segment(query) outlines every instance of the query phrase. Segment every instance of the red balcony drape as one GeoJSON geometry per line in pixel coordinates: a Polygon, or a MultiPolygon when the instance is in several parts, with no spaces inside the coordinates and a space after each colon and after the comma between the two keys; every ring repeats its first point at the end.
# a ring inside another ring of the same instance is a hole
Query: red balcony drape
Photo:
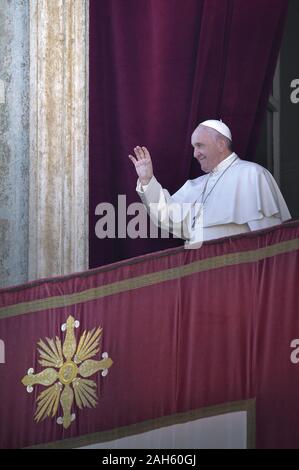
{"type": "Polygon", "coordinates": [[[0,447],[20,447],[57,442],[57,446],[76,446],[90,441],[95,432],[99,441],[109,433],[116,439],[133,425],[136,433],[146,423],[164,422],[180,413],[189,413],[203,408],[250,400],[256,400],[256,444],[258,448],[299,448],[298,402],[299,378],[299,326],[298,322],[299,302],[298,291],[299,269],[299,222],[293,222],[273,229],[206,243],[199,250],[172,249],[70,276],[42,280],[0,291],[0,339],[5,345],[5,363],[0,363],[0,447]],[[91,357],[79,362],[79,338],[98,327],[103,327],[101,343],[97,351],[91,350],[91,357]],[[51,405],[39,421],[33,419],[42,393],[53,393],[56,386],[58,409],[51,405]],[[90,409],[73,395],[79,381],[95,391],[95,401],[90,409]],[[67,391],[73,421],[65,428],[56,420],[67,414],[62,388],[67,391]],[[32,374],[46,373],[43,384],[38,377],[30,394],[22,381],[28,372],[32,374]],[[101,369],[94,371],[94,364],[86,361],[102,361],[104,352],[113,362],[106,377],[101,369]],[[54,354],[46,338],[62,345],[62,363],[55,363],[59,354],[54,354]],[[41,340],[48,346],[49,364],[41,362],[41,340]],[[77,322],[66,340],[68,330],[62,327],[70,316],[77,322]]]}

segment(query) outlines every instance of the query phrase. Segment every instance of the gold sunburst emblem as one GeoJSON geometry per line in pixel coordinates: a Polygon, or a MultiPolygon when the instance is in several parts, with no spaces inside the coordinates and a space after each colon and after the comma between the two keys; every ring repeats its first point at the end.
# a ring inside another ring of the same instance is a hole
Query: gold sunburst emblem
{"type": "Polygon", "coordinates": [[[102,328],[98,328],[88,332],[84,331],[77,345],[74,329],[80,325],[73,317],[69,316],[66,323],[62,325],[61,329],[66,332],[65,340],[62,347],[60,338],[42,340],[38,341],[39,364],[46,368],[42,372],[35,374],[33,368],[29,369],[27,375],[23,377],[22,382],[30,394],[33,390],[33,386],[38,384],[48,387],[37,396],[37,408],[33,419],[38,422],[48,417],[54,417],[57,413],[60,402],[64,415],[56,420],[58,424],[62,424],[64,428],[68,428],[76,416],[72,411],[73,401],[80,410],[84,407],[94,408],[97,404],[96,381],[87,379],[101,370],[102,376],[106,376],[113,362],[107,353],[103,353],[101,361],[92,359],[100,350],[100,345],[102,334],[102,328]]]}

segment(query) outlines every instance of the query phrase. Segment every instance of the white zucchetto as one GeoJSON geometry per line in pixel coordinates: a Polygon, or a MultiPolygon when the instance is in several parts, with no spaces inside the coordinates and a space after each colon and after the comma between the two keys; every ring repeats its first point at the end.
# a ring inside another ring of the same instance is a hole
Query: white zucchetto
{"type": "Polygon", "coordinates": [[[228,139],[232,141],[232,136],[229,127],[220,120],[207,120],[199,124],[201,126],[205,126],[213,129],[217,131],[221,134],[228,138],[228,139]]]}

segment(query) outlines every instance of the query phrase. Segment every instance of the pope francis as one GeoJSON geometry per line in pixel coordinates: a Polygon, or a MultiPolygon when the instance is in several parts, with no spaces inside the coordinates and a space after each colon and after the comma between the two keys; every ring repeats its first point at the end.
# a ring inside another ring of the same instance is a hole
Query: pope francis
{"type": "Polygon", "coordinates": [[[201,123],[193,132],[191,142],[194,149],[194,157],[199,163],[202,169],[206,174],[195,179],[187,181],[172,197],[167,190],[162,188],[153,173],[153,166],[149,151],[144,147],[134,147],[135,156],[129,155],[130,160],[134,163],[138,178],[136,190],[147,209],[154,223],[184,239],[186,248],[190,245],[204,241],[270,227],[281,223],[291,218],[289,211],[278,186],[270,172],[258,164],[240,159],[232,150],[232,137],[230,129],[221,121],[209,120],[201,123]]]}

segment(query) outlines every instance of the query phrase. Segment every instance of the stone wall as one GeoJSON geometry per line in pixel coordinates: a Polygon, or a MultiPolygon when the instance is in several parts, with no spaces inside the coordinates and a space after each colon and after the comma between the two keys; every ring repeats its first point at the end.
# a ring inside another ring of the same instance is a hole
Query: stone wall
{"type": "Polygon", "coordinates": [[[88,269],[88,88],[89,0],[0,0],[0,287],[18,284],[30,280],[76,272],[88,269]]]}
{"type": "Polygon", "coordinates": [[[29,279],[61,275],[88,269],[88,124],[89,4],[88,0],[30,0],[30,176],[29,223],[29,279]]]}
{"type": "Polygon", "coordinates": [[[25,282],[28,277],[28,210],[29,182],[29,4],[28,0],[0,0],[0,88],[2,92],[0,98],[0,287],[25,282]]]}

